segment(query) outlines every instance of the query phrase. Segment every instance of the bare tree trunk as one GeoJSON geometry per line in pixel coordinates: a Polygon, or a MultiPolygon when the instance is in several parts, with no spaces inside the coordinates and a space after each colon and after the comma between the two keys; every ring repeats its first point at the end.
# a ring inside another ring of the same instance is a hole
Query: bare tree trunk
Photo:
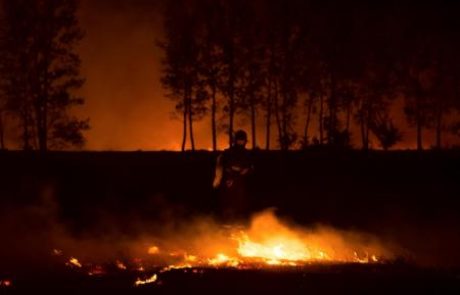
{"type": "Polygon", "coordinates": [[[319,117],[319,125],[320,141],[321,146],[324,142],[324,104],[324,99],[323,95],[320,95],[320,107],[319,114],[318,119],[319,117]]]}
{"type": "Polygon", "coordinates": [[[41,152],[46,152],[48,148],[48,97],[49,93],[48,88],[48,68],[44,74],[44,84],[43,95],[41,103],[42,118],[41,125],[42,123],[41,129],[41,133],[39,136],[39,148],[41,152]]]}
{"type": "Polygon", "coordinates": [[[289,148],[288,138],[287,117],[287,104],[286,99],[287,101],[286,94],[287,93],[283,93],[282,98],[281,116],[282,128],[283,137],[281,139],[281,146],[282,150],[288,150],[289,148]]]}
{"type": "Polygon", "coordinates": [[[41,102],[41,100],[45,100],[41,98],[36,107],[36,124],[38,143],[38,147],[40,152],[45,152],[47,148],[46,137],[45,115],[45,111],[44,109],[43,102],[41,102]]]}
{"type": "Polygon", "coordinates": [[[368,142],[366,137],[366,133],[364,119],[362,114],[360,117],[360,129],[361,133],[362,147],[363,150],[367,150],[368,148],[368,142]]]}
{"type": "Polygon", "coordinates": [[[213,151],[216,151],[217,149],[217,136],[216,117],[216,111],[217,107],[216,98],[216,86],[214,82],[213,81],[211,88],[212,94],[211,92],[212,104],[211,108],[212,126],[212,143],[213,151]]]}
{"type": "Polygon", "coordinates": [[[368,137],[368,132],[366,126],[367,119],[365,118],[364,111],[365,110],[361,109],[360,114],[360,127],[362,143],[362,149],[364,150],[368,150],[369,146],[368,137]]]}
{"type": "Polygon", "coordinates": [[[235,84],[234,86],[235,80],[235,72],[234,65],[233,49],[232,47],[230,54],[230,61],[229,68],[230,66],[229,85],[229,124],[228,128],[229,142],[229,146],[231,147],[233,143],[233,134],[235,107],[235,101],[234,92],[235,84]]]}
{"type": "Polygon", "coordinates": [[[417,150],[421,151],[422,149],[423,151],[422,136],[422,126],[420,121],[417,121],[416,127],[417,135],[417,150]]]}
{"type": "Polygon", "coordinates": [[[183,108],[183,129],[182,144],[181,149],[183,153],[185,150],[186,143],[187,139],[187,120],[188,108],[187,95],[185,89],[184,89],[183,108]]]}
{"type": "Polygon", "coordinates": [[[256,111],[255,100],[253,96],[251,99],[251,106],[250,104],[251,112],[251,123],[252,141],[252,145],[253,149],[255,149],[257,148],[256,137],[256,111]]]}
{"type": "Polygon", "coordinates": [[[25,150],[29,150],[31,146],[30,147],[30,142],[29,123],[29,117],[28,112],[25,108],[23,111],[22,117],[23,115],[22,121],[23,119],[23,149],[25,150]]]}
{"type": "Polygon", "coordinates": [[[279,104],[278,98],[279,94],[277,83],[275,80],[275,86],[274,105],[274,109],[276,122],[278,129],[278,142],[280,143],[280,147],[281,149],[283,148],[282,143],[282,139],[284,136],[281,121],[280,115],[279,104]]]}
{"type": "Polygon", "coordinates": [[[441,109],[437,111],[436,126],[436,145],[437,149],[442,149],[442,133],[443,117],[443,113],[441,109]]]}
{"type": "Polygon", "coordinates": [[[313,104],[313,98],[312,96],[309,100],[307,110],[306,120],[305,124],[304,135],[304,144],[307,145],[308,141],[308,135],[309,127],[311,119],[311,116],[313,104]]]}
{"type": "Polygon", "coordinates": [[[272,78],[271,76],[269,77],[268,90],[266,102],[266,150],[269,150],[270,148],[271,125],[272,105],[272,78]]]}
{"type": "Polygon", "coordinates": [[[422,137],[422,120],[420,112],[420,103],[419,99],[421,98],[416,97],[415,106],[416,133],[417,141],[417,150],[419,151],[423,150],[422,137]]]}
{"type": "Polygon", "coordinates": [[[370,132],[371,117],[372,115],[370,111],[368,111],[367,114],[366,122],[365,127],[365,134],[366,146],[366,150],[371,149],[372,149],[372,143],[371,143],[369,138],[370,132]]]}
{"type": "Polygon", "coordinates": [[[232,87],[230,96],[229,109],[229,124],[228,128],[229,142],[229,146],[232,146],[233,142],[233,136],[234,114],[234,107],[235,103],[234,101],[233,86],[230,87],[232,87]]]}
{"type": "Polygon", "coordinates": [[[352,104],[350,104],[352,103],[348,104],[347,108],[346,121],[346,131],[349,135],[350,131],[351,117],[351,116],[353,108],[352,104]]]}
{"type": "Polygon", "coordinates": [[[336,90],[335,78],[333,74],[331,74],[331,89],[330,87],[331,92],[328,101],[328,106],[329,116],[328,121],[327,132],[328,144],[336,144],[335,132],[336,126],[337,111],[336,90]]]}
{"type": "Polygon", "coordinates": [[[188,95],[189,115],[189,132],[191,144],[191,150],[194,151],[195,151],[194,133],[193,130],[193,115],[192,96],[192,91],[190,91],[188,95]]]}

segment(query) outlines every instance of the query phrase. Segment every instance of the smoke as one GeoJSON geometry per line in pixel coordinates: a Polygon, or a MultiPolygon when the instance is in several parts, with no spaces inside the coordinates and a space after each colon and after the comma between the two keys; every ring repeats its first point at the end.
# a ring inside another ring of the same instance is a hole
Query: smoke
{"type": "Polygon", "coordinates": [[[150,220],[136,218],[135,212],[123,217],[123,224],[130,220],[122,230],[116,216],[108,214],[100,207],[100,222],[73,231],[71,224],[62,217],[61,206],[55,196],[52,184],[43,189],[35,204],[23,207],[13,206],[3,208],[0,217],[0,230],[3,242],[0,247],[0,273],[56,271],[56,266],[63,268],[68,260],[75,257],[82,265],[114,263],[120,261],[125,265],[139,265],[143,263],[154,265],[167,265],[181,263],[197,263],[204,260],[209,261],[221,254],[231,257],[254,259],[263,258],[270,262],[273,249],[279,247],[280,257],[320,260],[325,257],[334,262],[345,262],[372,261],[374,255],[380,262],[392,263],[400,259],[426,267],[448,267],[456,265],[460,261],[455,253],[460,243],[454,227],[421,228],[406,226],[394,227],[382,235],[374,235],[357,231],[337,229],[326,225],[316,225],[302,226],[278,217],[272,208],[253,215],[248,224],[242,223],[224,225],[209,216],[184,217],[181,207],[170,204],[163,204],[164,215],[160,214],[150,220]]]}
{"type": "Polygon", "coordinates": [[[374,237],[354,232],[339,231],[325,226],[317,226],[307,229],[278,219],[273,210],[267,210],[253,215],[249,224],[241,224],[223,225],[210,216],[182,217],[180,207],[171,206],[170,211],[166,210],[164,215],[160,214],[151,220],[135,219],[135,213],[129,213],[122,220],[131,220],[122,230],[116,217],[104,212],[103,208],[99,208],[100,221],[93,224],[80,220],[84,224],[90,224],[76,231],[72,229],[72,224],[63,219],[60,205],[56,198],[52,185],[48,185],[43,191],[35,204],[21,208],[11,207],[2,213],[0,227],[4,241],[1,246],[0,257],[2,271],[29,271],[53,266],[50,262],[57,252],[65,261],[71,257],[77,257],[80,262],[107,263],[121,260],[131,262],[137,259],[148,260],[154,263],[174,263],[178,256],[191,255],[198,257],[211,258],[221,253],[231,256],[237,256],[240,245],[248,242],[265,245],[281,240],[308,245],[313,249],[320,249],[336,260],[350,260],[356,251],[361,256],[372,252],[380,257],[391,258],[393,254],[374,237]]]}

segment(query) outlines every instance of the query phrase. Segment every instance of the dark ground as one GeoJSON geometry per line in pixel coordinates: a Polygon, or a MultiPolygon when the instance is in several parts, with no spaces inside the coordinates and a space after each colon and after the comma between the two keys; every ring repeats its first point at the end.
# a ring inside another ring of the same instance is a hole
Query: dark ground
{"type": "Polygon", "coordinates": [[[286,270],[273,269],[268,270],[198,269],[194,272],[177,270],[161,275],[160,279],[155,284],[133,287],[133,281],[136,276],[132,273],[121,273],[98,277],[91,277],[66,270],[56,274],[52,277],[39,274],[35,277],[19,278],[14,282],[18,285],[8,289],[0,290],[0,294],[36,294],[37,290],[42,294],[194,294],[365,294],[458,294],[460,290],[460,279],[458,275],[439,271],[425,270],[402,265],[382,265],[378,266],[362,265],[316,266],[286,270]]]}
{"type": "MultiPolygon", "coordinates": [[[[444,293],[460,285],[460,152],[378,152],[366,153],[355,151],[344,152],[312,150],[305,152],[261,152],[255,155],[256,171],[252,178],[251,195],[251,207],[255,211],[269,207],[278,207],[278,214],[303,225],[322,223],[342,229],[350,229],[371,233],[404,249],[411,256],[405,263],[386,266],[361,266],[317,268],[285,272],[265,271],[207,270],[197,279],[190,274],[171,272],[163,279],[169,283],[153,287],[157,293],[165,293],[196,290],[207,291],[217,288],[236,294],[236,290],[261,290],[268,293],[275,291],[290,293],[308,292],[315,293],[348,293],[365,290],[365,293],[444,293]]],[[[135,217],[137,224],[154,220],[158,223],[204,214],[212,214],[215,210],[215,193],[211,188],[215,155],[211,153],[138,152],[126,153],[119,152],[51,153],[45,156],[32,153],[0,152],[0,216],[10,216],[43,201],[43,195],[50,191],[57,202],[57,218],[75,236],[101,231],[98,225],[108,218],[117,231],[128,234],[134,230],[131,221],[135,217]]],[[[123,278],[106,278],[89,281],[60,273],[58,286],[70,288],[76,294],[87,293],[87,289],[114,288],[124,291],[123,278]]],[[[8,233],[27,230],[27,220],[6,218],[1,222],[4,240],[15,240],[8,233]]],[[[48,283],[37,283],[27,275],[17,279],[26,282],[27,288],[34,286],[49,287],[48,283]]],[[[15,242],[3,243],[0,259],[7,261],[9,248],[15,242]]],[[[133,291],[141,293],[154,293],[150,286],[133,291]]],[[[11,262],[0,265],[0,277],[11,262]]],[[[0,288],[0,295],[15,289],[0,288]]]]}

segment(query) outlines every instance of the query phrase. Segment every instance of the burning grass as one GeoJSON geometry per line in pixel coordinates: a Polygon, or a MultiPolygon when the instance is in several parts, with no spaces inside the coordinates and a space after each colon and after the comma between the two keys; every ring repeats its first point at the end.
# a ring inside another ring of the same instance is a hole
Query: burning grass
{"type": "MultiPolygon", "coordinates": [[[[169,231],[158,237],[147,237],[125,244],[129,254],[109,262],[95,263],[90,260],[98,258],[86,253],[81,253],[85,258],[80,260],[77,253],[68,252],[69,250],[54,249],[52,253],[60,259],[65,259],[65,264],[76,271],[84,272],[92,276],[103,276],[112,271],[122,272],[127,271],[139,273],[132,285],[137,286],[158,283],[162,274],[179,269],[199,272],[199,269],[248,269],[297,268],[316,264],[382,263],[393,257],[392,253],[374,238],[366,235],[335,230],[328,227],[316,227],[312,229],[308,229],[286,223],[277,218],[272,209],[253,215],[249,226],[235,225],[220,225],[208,219],[199,220],[174,231],[169,231]]],[[[68,241],[64,244],[73,243],[74,249],[89,249],[87,245],[83,247],[74,247],[80,242],[76,241],[68,241]]]]}

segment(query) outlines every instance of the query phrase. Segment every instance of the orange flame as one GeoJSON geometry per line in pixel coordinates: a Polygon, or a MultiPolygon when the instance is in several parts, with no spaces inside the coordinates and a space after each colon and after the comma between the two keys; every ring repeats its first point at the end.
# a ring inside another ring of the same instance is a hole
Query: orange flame
{"type": "Polygon", "coordinates": [[[72,266],[79,267],[77,268],[82,268],[82,265],[77,258],[71,257],[68,262],[67,265],[72,266]]]}

